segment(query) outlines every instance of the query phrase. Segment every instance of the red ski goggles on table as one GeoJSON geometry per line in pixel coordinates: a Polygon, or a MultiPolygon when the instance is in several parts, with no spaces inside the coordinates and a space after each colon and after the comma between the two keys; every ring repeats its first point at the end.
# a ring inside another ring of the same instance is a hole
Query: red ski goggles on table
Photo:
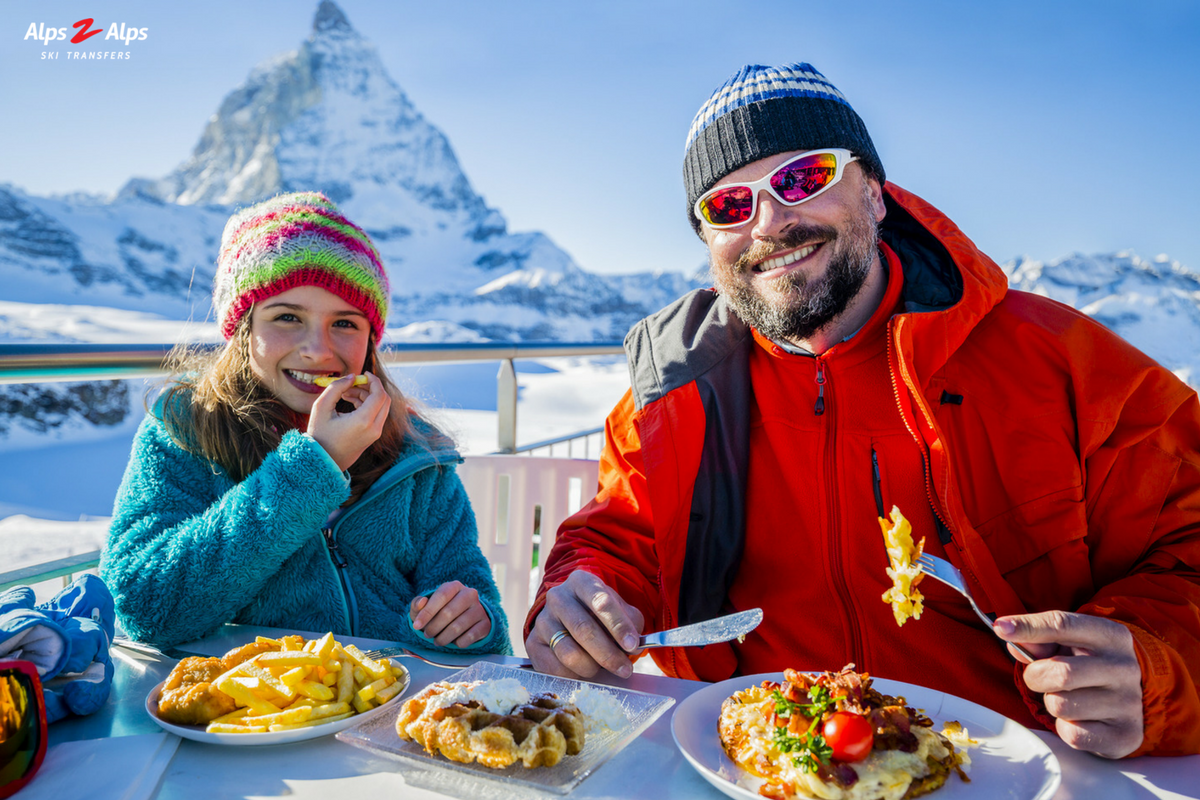
{"type": "Polygon", "coordinates": [[[31,780],[43,761],[47,745],[47,725],[41,684],[35,667],[30,661],[0,661],[0,798],[6,798],[16,793],[31,780]]]}
{"type": "Polygon", "coordinates": [[[759,190],[765,190],[781,203],[788,206],[794,206],[814,198],[833,186],[841,179],[846,165],[858,159],[845,149],[833,148],[805,152],[786,162],[771,174],[753,182],[723,184],[710,189],[695,202],[694,211],[697,217],[711,227],[720,229],[742,225],[754,218],[757,208],[759,190]]]}

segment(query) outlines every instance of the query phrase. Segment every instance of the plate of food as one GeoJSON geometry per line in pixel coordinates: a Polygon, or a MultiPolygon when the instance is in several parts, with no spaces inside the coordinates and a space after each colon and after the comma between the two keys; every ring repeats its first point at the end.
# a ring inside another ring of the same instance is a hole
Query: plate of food
{"type": "Polygon", "coordinates": [[[428,686],[383,713],[361,721],[336,736],[339,740],[397,760],[417,774],[438,776],[429,784],[467,782],[483,791],[501,786],[505,792],[519,788],[564,795],[639,735],[674,703],[674,698],[558,677],[481,661],[428,686]]]}
{"type": "Polygon", "coordinates": [[[930,794],[938,800],[1049,800],[1061,784],[1061,768],[1050,748],[1027,728],[991,710],[946,693],[896,681],[875,678],[847,667],[837,673],[772,673],[740,677],[711,685],[682,700],[672,719],[672,732],[680,751],[705,780],[725,794],[741,800],[824,798],[828,800],[900,800],[930,794]]]}
{"type": "Polygon", "coordinates": [[[407,669],[389,660],[369,658],[353,645],[341,645],[331,633],[309,641],[296,634],[275,639],[261,637],[218,658],[190,657],[181,659],[165,681],[155,686],[146,698],[146,711],[159,726],[184,738],[205,743],[240,746],[282,744],[330,735],[397,704],[410,683],[407,669]]]}

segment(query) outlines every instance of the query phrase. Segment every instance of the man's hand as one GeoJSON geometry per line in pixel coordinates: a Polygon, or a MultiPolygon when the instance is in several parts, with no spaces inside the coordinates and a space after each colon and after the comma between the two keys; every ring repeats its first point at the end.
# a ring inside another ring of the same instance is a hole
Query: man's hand
{"type": "MultiPolygon", "coordinates": [[[[1026,666],[1023,678],[1029,689],[1043,694],[1047,711],[1055,717],[1057,734],[1069,746],[1108,758],[1120,758],[1134,751],[1141,745],[1144,736],[1141,674],[1131,633],[1125,626],[1113,621],[1085,614],[1051,611],[1040,613],[1003,617],[996,620],[994,630],[1003,640],[1021,643],[1039,659],[1026,666]]],[[[1010,652],[1022,662],[1028,661],[1010,648],[1010,652]]]]}
{"type": "Polygon", "coordinates": [[[378,377],[367,372],[368,384],[364,387],[353,385],[354,375],[346,375],[331,383],[314,402],[311,410],[307,433],[323,447],[343,472],[354,464],[365,450],[379,438],[390,409],[391,399],[378,377]],[[346,401],[355,407],[349,412],[339,412],[336,407],[340,400],[346,401]]]}
{"type": "Polygon", "coordinates": [[[478,591],[457,581],[450,581],[440,585],[431,595],[414,598],[410,606],[410,618],[415,629],[434,639],[439,646],[447,646],[452,643],[462,648],[485,639],[491,633],[491,621],[479,598],[478,591]]]}
{"type": "Polygon", "coordinates": [[[616,592],[590,573],[576,569],[564,583],[547,591],[545,606],[536,621],[526,642],[526,649],[535,669],[540,672],[574,678],[592,678],[603,668],[620,677],[628,677],[632,672],[630,655],[636,652],[637,642],[645,621],[639,610],[625,602],[616,592]],[[568,635],[557,637],[552,648],[550,642],[562,630],[568,635]]]}

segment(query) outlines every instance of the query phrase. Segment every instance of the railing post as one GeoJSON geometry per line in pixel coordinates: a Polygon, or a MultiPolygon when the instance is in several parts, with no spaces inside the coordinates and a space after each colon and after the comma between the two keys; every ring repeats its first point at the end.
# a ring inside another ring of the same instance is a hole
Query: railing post
{"type": "Polygon", "coordinates": [[[502,360],[497,377],[498,444],[498,451],[502,453],[516,453],[517,407],[517,381],[512,358],[502,360]]]}

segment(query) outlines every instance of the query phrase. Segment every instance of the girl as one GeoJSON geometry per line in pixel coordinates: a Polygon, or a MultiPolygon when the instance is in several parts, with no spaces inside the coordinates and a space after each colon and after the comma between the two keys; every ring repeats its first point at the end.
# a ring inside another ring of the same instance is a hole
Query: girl
{"type": "Polygon", "coordinates": [[[203,637],[227,622],[346,634],[478,652],[511,652],[506,622],[492,574],[478,547],[475,520],[454,466],[460,459],[448,438],[420,416],[387,378],[376,349],[386,318],[390,286],[370,238],[320,193],[297,193],[277,197],[234,215],[225,227],[214,285],[214,303],[226,344],[215,356],[182,358],[176,377],[141,424],[118,496],[100,574],[113,592],[120,621],[129,636],[167,646],[203,637]]]}

